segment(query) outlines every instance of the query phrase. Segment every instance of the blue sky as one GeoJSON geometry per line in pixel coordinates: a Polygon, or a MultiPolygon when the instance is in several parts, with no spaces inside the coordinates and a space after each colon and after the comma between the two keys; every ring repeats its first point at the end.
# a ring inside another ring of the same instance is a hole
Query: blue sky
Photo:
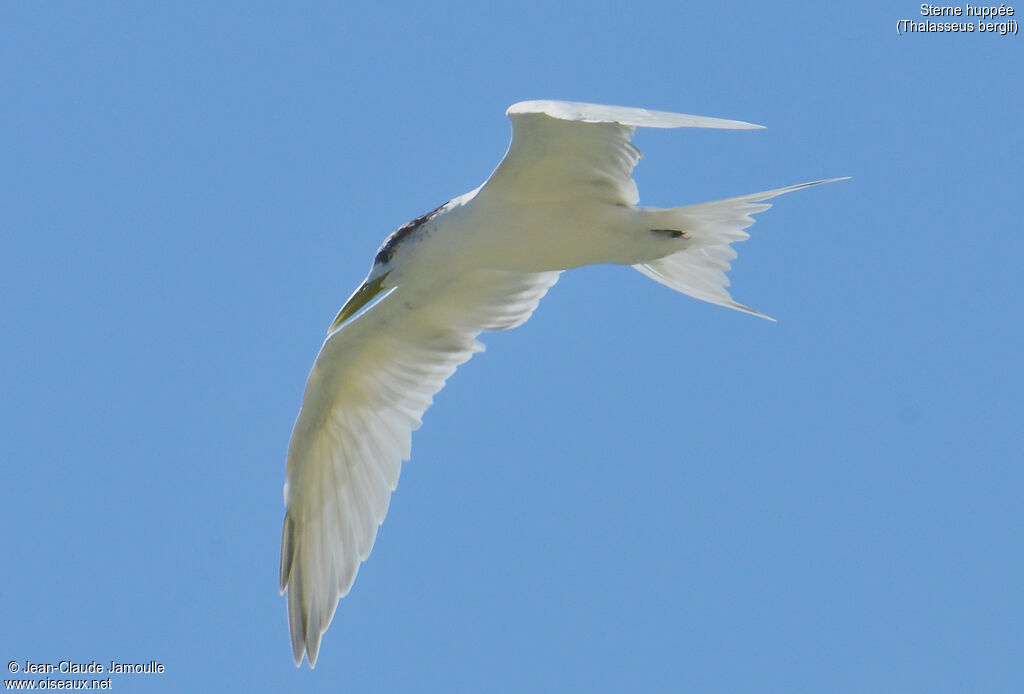
{"type": "Polygon", "coordinates": [[[0,151],[1,486],[7,539],[0,579],[0,655],[21,662],[163,662],[163,676],[113,676],[117,691],[392,691],[1009,692],[1024,689],[1024,606],[1021,325],[1024,38],[991,34],[897,36],[898,20],[919,17],[919,4],[619,3],[515,3],[5,3],[0,10],[0,151]],[[779,319],[776,325],[680,296],[626,268],[592,267],[566,274],[522,329],[484,337],[489,350],[459,370],[428,412],[374,550],[325,637],[316,671],[294,669],[277,581],[285,449],[309,368],[334,313],[366,272],[379,242],[395,227],[482,182],[508,146],[507,105],[529,98],[561,98],[662,109],[763,123],[767,131],[642,131],[636,141],[647,155],[636,171],[642,203],[668,206],[732,196],[823,177],[849,175],[853,180],[792,194],[760,217],[731,272],[734,297],[779,319]]]}

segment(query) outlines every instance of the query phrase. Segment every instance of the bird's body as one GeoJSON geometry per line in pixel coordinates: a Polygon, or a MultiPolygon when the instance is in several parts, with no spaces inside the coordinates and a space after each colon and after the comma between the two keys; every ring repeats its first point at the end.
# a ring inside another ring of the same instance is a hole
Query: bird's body
{"type": "Polygon", "coordinates": [[[508,110],[515,130],[509,152],[485,184],[400,228],[383,242],[367,278],[341,309],[313,366],[288,450],[285,492],[286,514],[282,539],[281,591],[287,590],[293,654],[298,665],[304,654],[315,664],[322,635],[332,619],[338,599],[349,591],[360,562],[368,556],[398,478],[401,463],[410,457],[411,435],[436,393],[456,368],[484,347],[476,338],[481,332],[515,327],[526,320],[563,270],[591,264],[626,264],[670,287],[700,299],[758,315],[729,297],[725,273],[735,253],[728,244],[745,239],[752,214],[768,208],[765,200],[820,181],[722,201],[665,209],[637,207],[638,194],[630,173],[641,155],[629,140],[636,127],[705,127],[749,129],[758,127],[746,123],[627,108],[543,101],[518,103],[508,110]],[[369,310],[358,311],[379,296],[369,310]]]}

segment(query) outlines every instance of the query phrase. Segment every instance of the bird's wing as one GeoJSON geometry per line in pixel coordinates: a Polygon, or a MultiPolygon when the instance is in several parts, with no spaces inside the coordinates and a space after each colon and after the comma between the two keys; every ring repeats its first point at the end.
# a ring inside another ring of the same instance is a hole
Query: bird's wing
{"type": "Polygon", "coordinates": [[[401,286],[328,336],[313,366],[288,450],[285,492],[286,513],[282,537],[281,590],[287,592],[292,647],[297,666],[305,652],[311,665],[315,665],[322,634],[330,623],[340,597],[349,591],[360,563],[367,558],[397,483],[401,464],[410,457],[411,432],[420,426],[422,415],[454,370],[484,347],[476,338],[482,331],[512,328],[526,321],[548,289],[557,281],[560,272],[524,273],[488,270],[469,273],[431,292],[406,296],[401,286]]]}
{"type": "Polygon", "coordinates": [[[621,205],[634,205],[639,201],[636,185],[632,178],[632,170],[642,155],[630,141],[636,127],[669,128],[688,127],[738,129],[752,129],[762,127],[745,122],[631,108],[558,101],[528,101],[514,104],[507,112],[513,124],[513,138],[505,157],[479,192],[480,197],[498,196],[510,199],[526,198],[535,203],[549,198],[558,200],[587,199],[621,205]]]}

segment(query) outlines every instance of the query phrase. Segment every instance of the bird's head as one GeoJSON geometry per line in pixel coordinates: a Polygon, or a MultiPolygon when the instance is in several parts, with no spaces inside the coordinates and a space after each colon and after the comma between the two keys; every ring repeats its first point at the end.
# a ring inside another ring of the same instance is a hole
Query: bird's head
{"type": "Polygon", "coordinates": [[[407,223],[388,236],[379,249],[374,259],[374,263],[367,277],[346,302],[337,315],[328,332],[332,332],[350,317],[354,315],[382,292],[397,286],[399,276],[404,274],[404,270],[412,261],[412,256],[416,254],[412,249],[418,246],[418,241],[423,239],[424,226],[444,209],[446,205],[442,206],[407,223]]]}

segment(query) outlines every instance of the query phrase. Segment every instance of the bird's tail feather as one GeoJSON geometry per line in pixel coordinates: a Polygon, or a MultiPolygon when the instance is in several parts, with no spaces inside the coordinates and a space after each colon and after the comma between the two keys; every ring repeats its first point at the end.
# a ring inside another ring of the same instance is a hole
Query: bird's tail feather
{"type": "Polygon", "coordinates": [[[750,238],[744,230],[754,223],[753,215],[766,210],[772,206],[765,201],[789,192],[825,183],[847,179],[833,178],[800,184],[723,200],[656,211],[660,216],[659,226],[669,230],[680,230],[688,242],[685,249],[654,261],[632,266],[639,272],[675,290],[698,299],[773,320],[753,309],[733,300],[727,289],[730,283],[726,273],[731,267],[730,262],[738,254],[729,244],[750,238]]]}

